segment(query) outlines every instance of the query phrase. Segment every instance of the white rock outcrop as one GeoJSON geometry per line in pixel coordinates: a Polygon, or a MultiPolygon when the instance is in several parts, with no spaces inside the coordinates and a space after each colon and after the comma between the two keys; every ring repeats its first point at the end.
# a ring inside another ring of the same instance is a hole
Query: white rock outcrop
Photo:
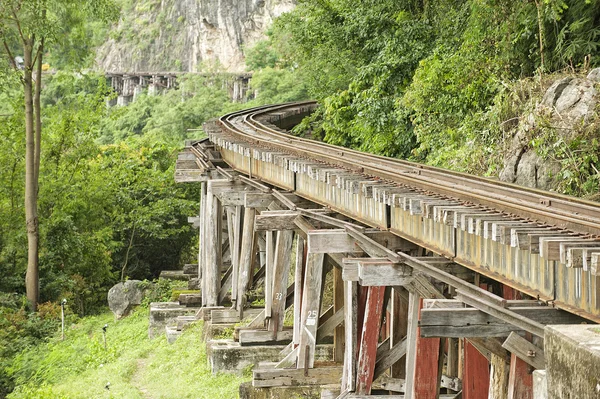
{"type": "Polygon", "coordinates": [[[97,52],[96,62],[99,70],[117,72],[161,72],[178,71],[195,72],[216,69],[227,72],[238,73],[245,71],[244,50],[265,37],[265,33],[275,17],[294,9],[295,0],[161,0],[158,6],[148,0],[136,0],[131,13],[127,13],[115,28],[111,39],[101,46],[97,52]]]}

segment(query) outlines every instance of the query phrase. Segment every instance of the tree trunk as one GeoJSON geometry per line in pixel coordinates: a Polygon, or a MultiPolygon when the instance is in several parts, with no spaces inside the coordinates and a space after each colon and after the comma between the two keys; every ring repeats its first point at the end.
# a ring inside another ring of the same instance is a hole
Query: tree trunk
{"type": "Polygon", "coordinates": [[[34,65],[33,62],[33,40],[24,42],[24,91],[25,113],[26,139],[26,147],[25,162],[26,166],[25,187],[25,209],[28,244],[28,260],[26,276],[26,294],[33,311],[37,311],[37,304],[39,297],[39,262],[38,251],[39,237],[37,207],[37,194],[36,155],[34,105],[34,98],[32,74],[34,65]]]}

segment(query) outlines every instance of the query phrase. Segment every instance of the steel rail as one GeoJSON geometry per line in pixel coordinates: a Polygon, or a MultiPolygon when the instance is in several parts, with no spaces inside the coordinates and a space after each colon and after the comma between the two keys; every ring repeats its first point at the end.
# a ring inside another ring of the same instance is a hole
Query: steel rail
{"type": "Polygon", "coordinates": [[[291,110],[308,106],[316,106],[315,102],[308,101],[270,106],[262,106],[235,112],[225,115],[219,119],[220,125],[230,134],[244,141],[264,147],[306,158],[377,178],[448,196],[459,200],[487,206],[528,219],[600,237],[600,204],[594,202],[481,177],[402,160],[375,155],[290,135],[273,129],[259,119],[272,112],[291,110]]]}

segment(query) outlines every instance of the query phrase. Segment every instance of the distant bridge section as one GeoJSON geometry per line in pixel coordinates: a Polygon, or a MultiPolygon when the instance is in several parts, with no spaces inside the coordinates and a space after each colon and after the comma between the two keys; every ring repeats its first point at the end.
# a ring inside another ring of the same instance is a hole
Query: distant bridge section
{"type": "Polygon", "coordinates": [[[155,95],[159,94],[163,91],[179,87],[178,78],[184,75],[199,75],[206,78],[206,84],[212,86],[221,86],[221,88],[226,88],[232,101],[237,102],[245,102],[254,95],[249,88],[249,84],[252,74],[210,73],[176,72],[107,72],[106,77],[110,86],[117,94],[117,98],[109,101],[109,106],[124,106],[135,100],[136,97],[146,91],[150,95],[155,95]]]}

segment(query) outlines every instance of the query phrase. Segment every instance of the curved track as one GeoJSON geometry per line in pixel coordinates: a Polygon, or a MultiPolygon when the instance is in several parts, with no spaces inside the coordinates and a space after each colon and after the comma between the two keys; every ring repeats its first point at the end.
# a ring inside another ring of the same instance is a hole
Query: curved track
{"type": "Polygon", "coordinates": [[[523,187],[508,183],[402,160],[379,156],[303,138],[295,137],[277,130],[263,120],[275,113],[292,113],[316,106],[315,102],[298,102],[279,105],[257,107],[225,115],[219,119],[220,125],[232,136],[259,146],[303,157],[377,178],[401,184],[464,201],[486,206],[524,218],[600,237],[600,204],[551,192],[523,187]]]}

